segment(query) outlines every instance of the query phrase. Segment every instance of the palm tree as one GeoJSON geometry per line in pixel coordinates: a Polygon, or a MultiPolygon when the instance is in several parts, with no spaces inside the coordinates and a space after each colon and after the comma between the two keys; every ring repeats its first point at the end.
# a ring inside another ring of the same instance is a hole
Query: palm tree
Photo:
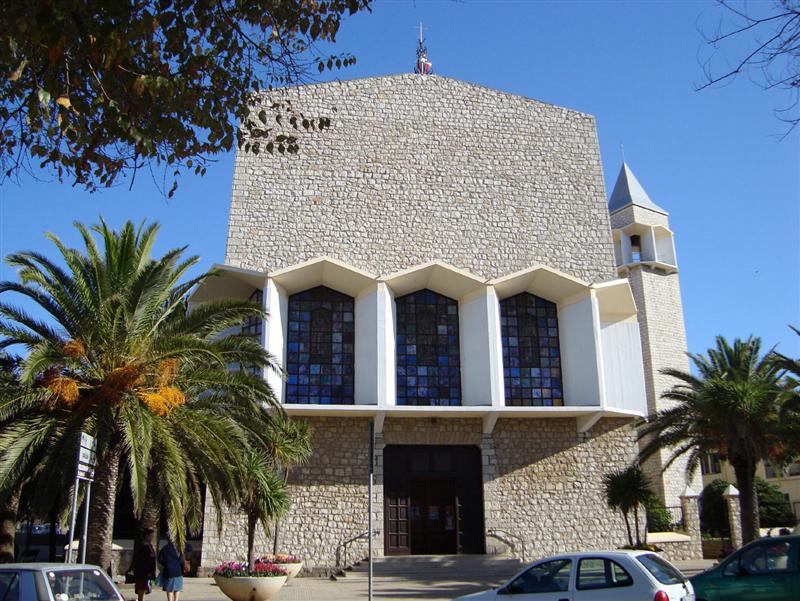
{"type": "MultiPolygon", "coordinates": [[[[780,431],[779,441],[772,450],[777,464],[783,465],[800,458],[800,360],[775,352],[773,358],[776,366],[784,371],[783,387],[780,420],[780,431]]],[[[800,329],[790,326],[795,333],[800,337],[800,329]]]]}
{"type": "Polygon", "coordinates": [[[20,380],[37,394],[11,394],[0,400],[0,422],[7,424],[0,431],[0,491],[7,489],[20,474],[38,472],[37,498],[53,498],[54,491],[71,490],[72,471],[63,467],[75,454],[82,430],[98,438],[98,460],[90,505],[88,560],[107,568],[109,564],[115,499],[121,470],[127,473],[136,514],[142,514],[152,465],[178,542],[183,543],[183,516],[199,517],[199,482],[223,482],[209,488],[214,502],[224,503],[223,493],[240,468],[235,459],[246,437],[232,415],[266,418],[267,407],[275,407],[274,395],[264,379],[248,371],[227,369],[231,364],[270,367],[273,359],[257,342],[239,335],[224,335],[248,316],[264,317],[262,309],[248,302],[232,300],[208,303],[188,311],[186,294],[210,273],[187,279],[188,272],[198,263],[197,257],[182,259],[184,248],[174,249],[157,259],[150,257],[159,225],[135,227],[130,221],[116,232],[102,222],[90,229],[76,222],[84,246],[82,250],[67,247],[53,234],[47,234],[60,253],[65,269],[37,252],[14,253],[5,260],[19,269],[20,282],[0,282],[0,293],[19,293],[48,313],[51,321],[46,323],[5,302],[0,303],[0,347],[21,344],[30,351],[21,366],[20,380]],[[101,251],[92,233],[100,236],[101,251]]]}
{"type": "Polygon", "coordinates": [[[273,465],[268,456],[262,451],[251,449],[245,452],[242,464],[242,485],[239,489],[239,504],[242,511],[247,515],[247,554],[249,569],[254,571],[255,563],[255,554],[254,549],[256,526],[260,522],[265,532],[269,533],[269,520],[283,515],[288,509],[289,503],[284,482],[277,474],[273,465]]]}
{"type": "MultiPolygon", "coordinates": [[[[305,463],[312,455],[311,440],[308,423],[304,421],[284,417],[272,421],[263,431],[263,435],[260,440],[277,473],[284,485],[288,484],[291,468],[305,463]]],[[[273,526],[273,554],[277,554],[279,550],[279,517],[276,516],[273,526]]]]}
{"type": "Polygon", "coordinates": [[[661,396],[677,402],[676,406],[658,412],[640,431],[640,439],[654,435],[641,451],[642,461],[664,447],[671,452],[666,468],[679,456],[688,455],[687,466],[691,473],[696,470],[703,453],[717,452],[727,458],[734,470],[740,492],[743,542],[748,542],[757,537],[759,525],[755,472],[759,461],[769,458],[771,450],[780,441],[781,383],[782,370],[769,355],[761,356],[761,340],[752,336],[746,340],[735,339],[732,346],[721,336],[716,338],[716,348],[709,349],[706,355],[688,354],[698,375],[673,369],[662,370],[679,382],[661,396]]]}
{"type": "Polygon", "coordinates": [[[634,546],[629,519],[629,514],[632,510],[634,515],[636,546],[642,545],[639,522],[639,506],[645,504],[652,495],[648,479],[638,464],[626,467],[604,475],[603,484],[607,503],[611,509],[618,509],[622,512],[626,527],[629,545],[634,546]]]}

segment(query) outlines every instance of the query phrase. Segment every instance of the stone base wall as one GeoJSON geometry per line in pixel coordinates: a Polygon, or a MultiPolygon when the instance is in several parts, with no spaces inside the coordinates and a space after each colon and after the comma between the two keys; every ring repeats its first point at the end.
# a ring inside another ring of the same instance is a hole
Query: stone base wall
{"type": "MultiPolygon", "coordinates": [[[[636,456],[636,444],[631,420],[603,419],[587,433],[578,433],[575,418],[499,419],[492,435],[483,435],[481,419],[386,418],[382,434],[376,439],[373,527],[380,532],[374,539],[375,557],[383,556],[383,446],[394,444],[474,444],[482,449],[485,527],[502,529],[525,540],[526,559],[578,549],[612,548],[625,544],[625,528],[620,514],[607,508],[602,490],[602,475],[627,464],[636,456]]],[[[302,556],[310,573],[323,573],[367,556],[367,540],[360,540],[348,545],[345,563],[343,542],[367,531],[368,418],[310,418],[314,455],[306,466],[294,469],[290,476],[291,513],[279,523],[278,551],[302,556]]],[[[224,515],[222,533],[215,528],[216,514],[210,503],[206,507],[202,565],[206,571],[222,561],[246,557],[246,533],[244,516],[230,510],[224,515]]],[[[256,553],[272,551],[272,539],[260,530],[256,538],[256,553]]],[[[493,539],[487,539],[487,552],[508,549],[493,539]]]]}
{"type": "Polygon", "coordinates": [[[684,542],[660,542],[657,546],[662,550],[660,554],[666,559],[671,562],[688,561],[692,561],[702,559],[699,555],[697,545],[692,541],[686,541],[684,542]]]}
{"type": "Polygon", "coordinates": [[[494,528],[505,530],[525,541],[527,559],[576,550],[615,548],[626,543],[625,527],[621,514],[608,509],[602,489],[602,478],[605,473],[628,465],[636,455],[635,432],[629,419],[601,419],[588,433],[578,434],[574,418],[558,419],[502,419],[498,421],[490,440],[484,440],[485,521],[487,529],[494,528]]]}
{"type": "MultiPolygon", "coordinates": [[[[290,472],[289,487],[291,506],[289,514],[280,521],[278,532],[278,552],[295,554],[303,558],[306,572],[319,573],[336,565],[337,551],[346,540],[367,531],[368,431],[369,418],[339,418],[321,417],[308,419],[311,429],[314,453],[307,465],[295,468],[290,472]]],[[[205,520],[202,565],[206,571],[221,561],[246,558],[247,544],[245,515],[232,511],[226,511],[221,534],[216,530],[216,513],[209,502],[205,510],[205,520]]],[[[273,548],[273,540],[259,525],[255,547],[257,553],[270,553],[273,548]]],[[[348,555],[363,558],[367,552],[367,541],[363,540],[349,546],[348,555]]],[[[382,488],[376,487],[375,502],[382,504],[382,488]]]]}

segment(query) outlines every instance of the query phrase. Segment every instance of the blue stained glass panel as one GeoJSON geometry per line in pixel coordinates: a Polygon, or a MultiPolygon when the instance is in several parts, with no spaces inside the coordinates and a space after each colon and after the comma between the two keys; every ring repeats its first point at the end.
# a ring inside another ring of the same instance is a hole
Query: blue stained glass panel
{"type": "Polygon", "coordinates": [[[528,293],[521,293],[500,302],[504,376],[506,404],[518,406],[527,405],[551,406],[564,405],[561,382],[559,342],[557,320],[557,309],[554,303],[528,293]]]}
{"type": "Polygon", "coordinates": [[[461,405],[461,396],[458,317],[458,302],[428,289],[424,289],[396,299],[397,319],[397,405],[461,405]]]}
{"type": "Polygon", "coordinates": [[[311,404],[353,404],[354,372],[354,298],[323,286],[319,286],[290,296],[286,368],[289,382],[299,381],[302,386],[287,386],[286,403],[311,404]]]}

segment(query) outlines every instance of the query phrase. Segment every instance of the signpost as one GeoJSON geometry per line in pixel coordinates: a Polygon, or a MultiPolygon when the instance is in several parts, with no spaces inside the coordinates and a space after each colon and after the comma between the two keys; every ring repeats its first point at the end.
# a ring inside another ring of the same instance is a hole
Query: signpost
{"type": "Polygon", "coordinates": [[[369,422],[369,469],[368,492],[368,560],[368,600],[372,601],[373,597],[373,489],[374,467],[374,419],[369,422]]]}
{"type": "Polygon", "coordinates": [[[80,480],[86,481],[86,487],[83,528],[80,546],[81,563],[85,563],[86,557],[86,545],[88,526],[89,507],[91,495],[91,484],[93,480],[96,461],[97,442],[95,438],[85,433],[81,433],[79,444],[73,495],[67,551],[65,555],[65,562],[69,564],[72,560],[72,548],[75,529],[80,480]]]}

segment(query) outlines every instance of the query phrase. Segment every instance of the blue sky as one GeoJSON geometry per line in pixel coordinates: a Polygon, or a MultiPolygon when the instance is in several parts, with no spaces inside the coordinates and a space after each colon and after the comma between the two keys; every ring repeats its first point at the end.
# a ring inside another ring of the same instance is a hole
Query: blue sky
{"type": "MultiPolygon", "coordinates": [[[[625,158],[653,200],[668,211],[676,240],[690,352],[702,352],[713,344],[718,333],[730,338],[755,334],[789,354],[800,355],[800,340],[786,324],[800,325],[800,131],[780,139],[786,128],[772,113],[788,99],[778,91],[765,92],[745,77],[727,86],[696,93],[693,88],[704,78],[700,60],[709,53],[697,28],[711,30],[722,13],[714,2],[586,2],[378,0],[372,13],[346,20],[338,38],[338,49],[351,51],[359,58],[356,66],[332,75],[343,79],[407,72],[413,67],[418,21],[424,21],[429,52],[436,73],[590,113],[596,118],[607,188],[612,189],[621,163],[620,144],[624,144],[625,158]]],[[[202,257],[203,269],[223,260],[233,163],[233,154],[220,156],[204,178],[183,175],[177,195],[168,201],[150,176],[140,173],[131,192],[126,185],[92,195],[66,185],[28,180],[0,187],[0,255],[27,248],[52,252],[42,233],[49,230],[76,244],[72,221],[95,222],[100,214],[115,226],[126,220],[157,220],[163,224],[157,252],[183,245],[202,257]]],[[[720,58],[719,68],[751,39],[745,38],[727,48],[720,58]]],[[[14,278],[12,269],[0,266],[0,279],[14,278]]]]}

